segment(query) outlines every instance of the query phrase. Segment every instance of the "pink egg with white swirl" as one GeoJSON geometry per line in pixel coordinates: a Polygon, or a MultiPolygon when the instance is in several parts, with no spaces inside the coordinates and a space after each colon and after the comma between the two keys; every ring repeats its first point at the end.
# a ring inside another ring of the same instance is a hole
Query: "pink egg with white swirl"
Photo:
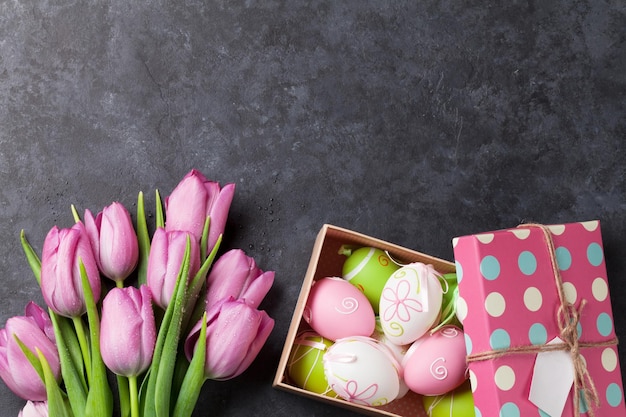
{"type": "Polygon", "coordinates": [[[442,395],[460,386],[466,379],[466,351],[464,334],[460,328],[451,325],[442,327],[432,334],[428,334],[414,342],[408,350],[402,362],[405,383],[413,391],[419,394],[429,396],[442,395]]]}
{"type": "Polygon", "coordinates": [[[375,328],[375,314],[371,305],[365,295],[349,282],[337,277],[328,277],[316,280],[311,288],[303,314],[303,318],[317,333],[326,338],[334,341],[338,339],[350,336],[370,336],[375,328]]]}

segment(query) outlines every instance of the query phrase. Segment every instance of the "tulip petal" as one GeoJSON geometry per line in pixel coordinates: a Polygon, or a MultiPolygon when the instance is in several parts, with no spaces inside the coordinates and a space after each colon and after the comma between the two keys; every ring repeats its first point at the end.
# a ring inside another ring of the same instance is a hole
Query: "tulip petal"
{"type": "Polygon", "coordinates": [[[262,274],[252,281],[249,287],[241,294],[241,298],[245,299],[251,307],[258,308],[258,307],[271,288],[273,284],[275,275],[275,271],[267,271],[262,274]]]}

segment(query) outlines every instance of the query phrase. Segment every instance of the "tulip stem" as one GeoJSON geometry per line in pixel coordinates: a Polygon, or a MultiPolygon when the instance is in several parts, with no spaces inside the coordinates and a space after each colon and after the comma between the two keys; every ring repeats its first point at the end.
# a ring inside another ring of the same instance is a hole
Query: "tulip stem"
{"type": "Polygon", "coordinates": [[[72,318],[78,339],[84,362],[88,381],[91,382],[91,361],[89,349],[89,346],[86,339],[84,324],[81,317],[74,317],[72,318]]]}
{"type": "Polygon", "coordinates": [[[131,412],[131,417],[140,417],[139,411],[138,392],[138,387],[137,376],[129,376],[128,378],[130,394],[131,412]]]}
{"type": "Polygon", "coordinates": [[[119,288],[124,288],[124,284],[123,280],[116,280],[115,283],[116,283],[116,287],[119,288]]]}

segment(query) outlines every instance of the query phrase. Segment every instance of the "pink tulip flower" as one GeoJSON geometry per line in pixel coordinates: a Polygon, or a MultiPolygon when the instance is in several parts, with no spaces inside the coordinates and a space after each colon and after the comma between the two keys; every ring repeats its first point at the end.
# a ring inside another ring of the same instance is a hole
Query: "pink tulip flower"
{"type": "Polygon", "coordinates": [[[49,417],[48,410],[48,406],[47,401],[38,401],[34,402],[32,401],[28,401],[20,412],[19,411],[18,417],[49,417]]]}
{"type": "Polygon", "coordinates": [[[183,231],[171,231],[167,232],[162,228],[157,228],[153,236],[148,260],[147,275],[147,283],[151,291],[154,302],[162,308],[166,309],[173,295],[177,279],[183,260],[187,242],[187,238],[191,236],[190,243],[190,266],[188,279],[193,278],[200,267],[200,253],[199,244],[190,233],[183,231]]]}
{"type": "Polygon", "coordinates": [[[151,303],[151,294],[149,289],[145,284],[138,289],[134,287],[114,288],[107,294],[103,301],[102,312],[100,342],[102,358],[106,366],[115,374],[129,377],[138,376],[150,366],[156,341],[156,325],[151,303]]]}
{"type": "Polygon", "coordinates": [[[270,289],[273,283],[275,274],[273,271],[264,272],[258,268],[253,258],[249,257],[241,249],[233,249],[220,256],[213,266],[207,278],[207,310],[222,299],[226,298],[230,296],[236,299],[245,299],[251,307],[257,308],[270,289]]]}
{"type": "Polygon", "coordinates": [[[105,208],[94,218],[89,210],[85,210],[84,222],[98,266],[103,275],[117,282],[121,282],[129,276],[137,265],[139,253],[137,236],[129,212],[122,204],[115,202],[105,208]]]}
{"type": "Polygon", "coordinates": [[[60,229],[55,225],[47,235],[43,245],[41,265],[41,286],[44,299],[47,305],[57,314],[67,317],[78,317],[86,312],[86,308],[80,274],[79,259],[84,265],[95,301],[99,300],[101,289],[100,275],[87,233],[84,226],[81,222],[77,222],[70,229],[60,229]]]}
{"type": "Polygon", "coordinates": [[[166,199],[166,222],[165,226],[167,231],[182,230],[192,233],[198,240],[201,238],[206,217],[210,215],[210,225],[208,237],[208,253],[213,248],[218,238],[224,231],[231,203],[234,196],[235,184],[230,182],[221,189],[219,183],[207,180],[202,173],[194,169],[185,176],[166,199]]]}
{"type": "MultiPolygon", "coordinates": [[[[274,320],[268,316],[265,311],[260,311],[250,306],[243,300],[236,300],[229,298],[213,306],[207,314],[207,324],[205,376],[210,379],[219,380],[226,380],[236,377],[246,370],[254,360],[265,343],[274,326],[274,320]]],[[[187,358],[191,360],[199,338],[202,322],[200,321],[194,327],[185,342],[185,351],[187,358]]]]}
{"type": "Polygon", "coordinates": [[[0,376],[7,386],[16,394],[24,399],[34,401],[45,401],[47,397],[44,383],[24,354],[16,340],[15,336],[34,353],[39,349],[49,364],[52,371],[56,378],[60,378],[60,365],[59,356],[55,342],[52,324],[50,319],[46,312],[34,302],[30,302],[25,309],[25,316],[18,316],[8,319],[4,329],[0,329],[0,376]]]}

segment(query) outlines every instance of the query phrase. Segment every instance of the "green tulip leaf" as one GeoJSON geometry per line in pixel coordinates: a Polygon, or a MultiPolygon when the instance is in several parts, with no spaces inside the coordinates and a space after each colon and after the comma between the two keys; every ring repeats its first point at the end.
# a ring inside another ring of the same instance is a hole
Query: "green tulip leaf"
{"type": "Polygon", "coordinates": [[[32,270],[39,285],[41,285],[41,262],[38,256],[32,247],[26,239],[24,230],[21,230],[20,235],[20,239],[22,247],[27,259],[27,261],[32,270]]]}
{"type": "Polygon", "coordinates": [[[147,270],[150,248],[150,238],[148,230],[145,212],[144,197],[142,192],[138,193],[137,208],[137,232],[139,252],[139,259],[137,269],[138,283],[139,287],[147,282],[147,270]]]}
{"type": "Polygon", "coordinates": [[[142,387],[140,401],[143,406],[143,416],[151,416],[168,417],[169,413],[171,389],[177,353],[177,347],[180,336],[184,302],[186,298],[191,250],[191,244],[188,238],[182,264],[178,274],[172,298],[166,310],[158,332],[152,361],[147,378],[142,387]]]}
{"type": "Polygon", "coordinates": [[[72,412],[65,400],[64,395],[58,384],[46,358],[38,348],[37,353],[44,377],[48,406],[48,413],[49,417],[73,417],[72,412]]]}
{"type": "Polygon", "coordinates": [[[71,207],[71,211],[75,222],[78,223],[81,221],[80,216],[77,211],[74,205],[72,203],[71,207]]]}
{"type": "Polygon", "coordinates": [[[21,350],[27,359],[33,367],[44,383],[45,383],[45,378],[41,364],[41,363],[37,355],[30,350],[19,338],[15,333],[13,336],[21,350]]]}
{"type": "Polygon", "coordinates": [[[85,267],[81,259],[80,264],[80,273],[85,301],[90,332],[91,362],[91,378],[85,413],[85,417],[108,417],[113,415],[113,398],[111,390],[108,384],[106,367],[102,359],[100,348],[100,323],[97,309],[85,267]]]}
{"type": "Polygon", "coordinates": [[[50,317],[53,325],[61,367],[61,372],[67,393],[68,399],[74,415],[81,415],[85,409],[87,394],[87,386],[83,370],[83,365],[82,356],[77,338],[70,321],[66,318],[58,316],[51,310],[49,310],[50,317]]]}
{"type": "Polygon", "coordinates": [[[191,361],[181,387],[173,412],[173,417],[191,417],[200,394],[202,386],[206,380],[205,373],[206,349],[207,317],[205,312],[202,319],[202,323],[200,335],[191,361]]]}
{"type": "Polygon", "coordinates": [[[188,236],[184,259],[178,275],[175,296],[170,302],[168,309],[173,306],[173,311],[172,318],[165,336],[165,341],[163,347],[163,362],[159,369],[156,382],[156,410],[158,416],[169,416],[172,380],[175,368],[176,357],[178,352],[178,345],[180,338],[183,317],[183,313],[186,308],[191,246],[190,239],[188,236]]]}
{"type": "Polygon", "coordinates": [[[200,241],[201,259],[204,260],[207,254],[208,246],[208,238],[210,227],[210,216],[207,216],[204,224],[201,239],[200,241]]]}
{"type": "Polygon", "coordinates": [[[159,193],[158,188],[155,192],[156,196],[156,227],[164,227],[165,225],[165,219],[162,200],[159,193]]]}

